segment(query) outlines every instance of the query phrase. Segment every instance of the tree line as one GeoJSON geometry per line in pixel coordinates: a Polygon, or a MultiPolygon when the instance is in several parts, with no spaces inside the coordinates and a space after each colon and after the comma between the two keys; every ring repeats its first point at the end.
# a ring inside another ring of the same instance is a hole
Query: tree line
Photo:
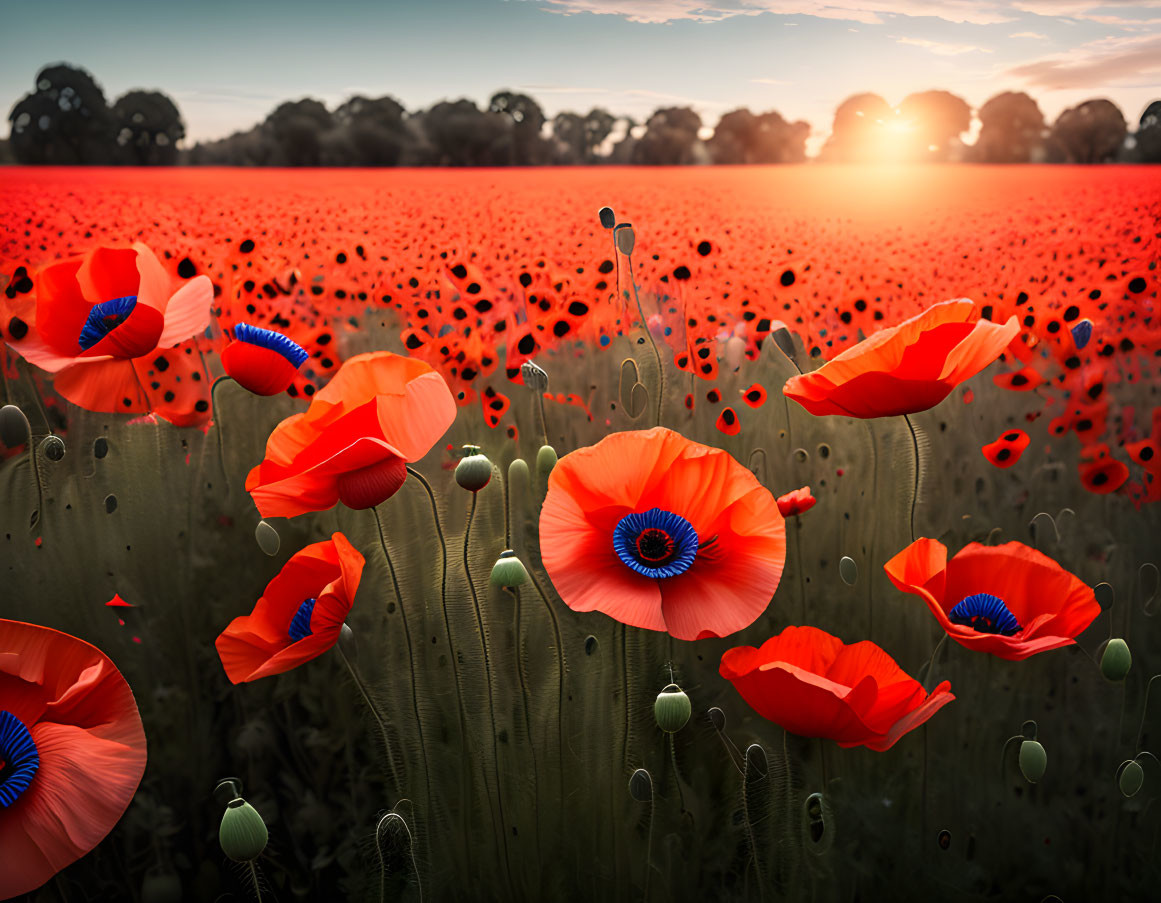
{"type": "MultiPolygon", "coordinates": [[[[254,128],[184,149],[185,125],[176,103],[161,91],[132,90],[109,103],[102,88],[86,70],[62,63],[42,68],[31,91],[12,106],[8,141],[0,143],[0,162],[35,164],[282,166],[472,166],[622,164],[658,165],[804,163],[810,124],[785,120],[776,110],[757,114],[743,107],[723,114],[710,132],[698,113],[689,107],[661,107],[642,123],[597,107],[584,114],[566,111],[549,118],[532,96],[505,90],[495,93],[483,109],[471,100],[442,101],[425,110],[409,111],[393,97],[352,97],[332,110],[315,98],[283,102],[254,128]]],[[[1066,110],[1049,124],[1033,97],[1021,92],[1001,92],[974,111],[965,100],[945,90],[911,93],[896,108],[874,93],[857,94],[840,103],[818,159],[829,162],[907,161],[1009,163],[1050,162],[1066,163],[1161,162],[1161,100],[1151,103],[1133,129],[1113,102],[1096,98],[1066,110]],[[981,126],[974,144],[963,143],[975,112],[981,126]]]]}

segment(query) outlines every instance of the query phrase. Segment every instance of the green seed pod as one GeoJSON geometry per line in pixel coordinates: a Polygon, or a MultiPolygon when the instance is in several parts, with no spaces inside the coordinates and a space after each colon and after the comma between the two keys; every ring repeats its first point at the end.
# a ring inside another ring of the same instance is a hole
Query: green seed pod
{"type": "Polygon", "coordinates": [[[478,492],[488,484],[492,475],[492,469],[490,460],[482,454],[478,446],[470,445],[464,445],[464,453],[455,470],[455,479],[460,486],[473,492],[478,492]]]}
{"type": "Polygon", "coordinates": [[[263,852],[268,840],[267,828],[260,814],[245,800],[237,797],[228,804],[223,816],[219,831],[219,842],[226,855],[234,861],[243,862],[252,862],[263,852]]]}
{"type": "Polygon", "coordinates": [[[1047,757],[1046,752],[1042,744],[1035,740],[1023,740],[1019,748],[1019,767],[1025,779],[1031,783],[1037,783],[1044,775],[1047,764],[1047,757]]]}
{"type": "Polygon", "coordinates": [[[546,478],[550,475],[558,460],[558,457],[553,447],[549,445],[543,445],[538,451],[536,460],[536,464],[538,472],[542,477],[546,478]]]}
{"type": "Polygon", "coordinates": [[[629,792],[633,799],[639,802],[648,802],[652,801],[653,795],[653,787],[650,773],[645,768],[637,768],[631,776],[629,784],[629,792]]]}
{"type": "Polygon", "coordinates": [[[656,722],[661,729],[668,733],[674,733],[683,728],[690,718],[692,711],[690,699],[676,684],[668,684],[658,695],[655,701],[654,710],[656,722]]]}
{"type": "Polygon", "coordinates": [[[512,550],[504,550],[491,571],[490,581],[493,586],[502,587],[519,587],[528,581],[528,574],[526,568],[512,550]]]}
{"type": "Polygon", "coordinates": [[[508,471],[508,479],[510,489],[518,486],[525,490],[530,485],[530,472],[527,462],[521,458],[516,458],[509,464],[508,471]]]}
{"type": "Polygon", "coordinates": [[[619,251],[627,256],[631,255],[634,249],[635,243],[635,234],[630,223],[623,223],[615,226],[614,235],[616,244],[619,251]]]}
{"type": "Polygon", "coordinates": [[[1100,660],[1100,670],[1105,679],[1112,682],[1119,682],[1124,680],[1131,668],[1132,658],[1127,642],[1120,638],[1114,638],[1109,640],[1105,647],[1100,660]]]}
{"type": "Polygon", "coordinates": [[[1134,796],[1143,786],[1145,775],[1142,766],[1135,760],[1128,760],[1121,766],[1118,782],[1119,789],[1126,798],[1134,796]]]}

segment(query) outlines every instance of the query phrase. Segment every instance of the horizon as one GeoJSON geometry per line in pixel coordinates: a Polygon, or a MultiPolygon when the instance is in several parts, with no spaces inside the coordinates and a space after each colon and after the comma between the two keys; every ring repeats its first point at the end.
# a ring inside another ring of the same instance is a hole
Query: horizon
{"type": "Polygon", "coordinates": [[[743,107],[810,123],[807,153],[814,156],[831,130],[835,108],[847,97],[866,92],[878,93],[893,109],[910,93],[941,88],[962,97],[973,109],[973,127],[963,138],[970,145],[979,129],[974,113],[989,97],[1006,90],[1026,92],[1037,101],[1048,122],[1081,101],[1105,97],[1119,106],[1132,127],[1161,91],[1161,0],[1128,4],[1087,0],[1018,0],[1014,3],[905,2],[782,2],[778,0],[728,0],[711,5],[680,0],[437,0],[417,5],[352,0],[322,9],[299,2],[280,5],[277,17],[262,5],[230,11],[223,35],[215,0],[186,9],[116,0],[98,7],[72,1],[62,17],[47,18],[30,8],[16,8],[7,16],[22,42],[0,57],[0,94],[10,110],[33,86],[34,75],[43,66],[62,61],[88,70],[111,101],[134,87],[161,91],[174,99],[186,124],[185,148],[255,127],[281,102],[314,96],[332,109],[350,96],[394,96],[411,112],[463,96],[484,107],[492,93],[506,89],[531,95],[550,118],[565,109],[583,113],[595,106],[642,121],[659,106],[691,106],[710,130],[724,112],[743,107]],[[122,37],[131,22],[137,42],[129,55],[122,37]],[[399,47],[383,48],[382,34],[399,34],[399,47]],[[212,46],[214,57],[199,64],[197,50],[212,46]],[[352,17],[367,25],[351,38],[352,17]],[[177,31],[188,37],[176,45],[165,39],[177,31]],[[317,64],[303,66],[304,53],[317,64]]]}

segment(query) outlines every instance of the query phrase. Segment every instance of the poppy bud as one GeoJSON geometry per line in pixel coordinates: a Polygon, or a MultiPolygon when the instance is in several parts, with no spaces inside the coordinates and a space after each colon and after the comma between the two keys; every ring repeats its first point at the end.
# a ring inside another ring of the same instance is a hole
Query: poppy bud
{"type": "Polygon", "coordinates": [[[222,849],[230,859],[240,862],[253,862],[265,849],[268,839],[267,828],[260,814],[247,802],[240,798],[236,798],[227,805],[219,830],[219,839],[222,849]]]}
{"type": "Polygon", "coordinates": [[[277,555],[280,547],[280,537],[274,527],[264,520],[261,520],[255,528],[255,538],[261,550],[267,555],[271,557],[277,555]]]}
{"type": "Polygon", "coordinates": [[[66,452],[66,446],[63,440],[59,436],[53,435],[49,435],[40,443],[40,451],[47,459],[56,462],[62,460],[66,452]]]}
{"type": "Polygon", "coordinates": [[[858,574],[858,570],[856,562],[850,556],[845,556],[840,559],[839,566],[839,571],[841,579],[848,585],[853,585],[857,582],[858,574]]]}
{"type": "Polygon", "coordinates": [[[548,385],[548,373],[531,361],[527,361],[522,364],[520,369],[524,385],[534,392],[542,392],[546,390],[548,385]]]}
{"type": "Polygon", "coordinates": [[[632,773],[629,784],[629,792],[633,799],[639,802],[648,802],[652,800],[653,794],[653,789],[651,775],[646,769],[638,768],[632,773]]]}
{"type": "Polygon", "coordinates": [[[668,684],[657,696],[654,706],[655,719],[659,727],[667,733],[675,733],[685,726],[691,715],[692,709],[689,697],[675,684],[668,684]]]}
{"type": "Polygon", "coordinates": [[[8,404],[0,408],[0,439],[9,449],[23,444],[28,440],[30,433],[30,425],[22,410],[16,405],[8,404]]]}
{"type": "Polygon", "coordinates": [[[1031,783],[1036,783],[1042,778],[1047,766],[1047,759],[1046,752],[1042,744],[1035,740],[1024,739],[1021,743],[1019,749],[1019,767],[1025,779],[1031,783]]]}
{"type": "Polygon", "coordinates": [[[1134,796],[1143,786],[1145,774],[1142,766],[1135,760],[1127,760],[1121,767],[1118,779],[1118,786],[1123,795],[1127,798],[1134,796]]]}
{"type": "Polygon", "coordinates": [[[529,486],[530,478],[529,468],[526,461],[521,458],[516,458],[510,464],[508,470],[508,478],[510,487],[514,484],[519,484],[525,487],[529,486]]]}
{"type": "Polygon", "coordinates": [[[218,781],[213,791],[213,797],[218,804],[223,807],[227,806],[229,802],[240,797],[243,789],[242,783],[240,779],[232,777],[227,777],[218,781]]]}
{"type": "Polygon", "coordinates": [[[1119,682],[1124,680],[1131,667],[1132,657],[1128,646],[1124,639],[1114,637],[1107,642],[1100,660],[1100,670],[1105,679],[1111,682],[1119,682]]]}
{"type": "Polygon", "coordinates": [[[615,227],[614,234],[616,245],[619,251],[623,254],[627,256],[632,254],[635,244],[635,234],[630,223],[622,223],[615,227]]]}
{"type": "Polygon", "coordinates": [[[337,479],[338,497],[343,504],[354,510],[363,510],[377,506],[392,496],[401,488],[407,477],[406,460],[396,455],[391,456],[368,466],[340,474],[337,479]]]}
{"type": "Polygon", "coordinates": [[[527,582],[528,576],[526,568],[512,550],[504,550],[491,571],[490,581],[492,585],[499,587],[517,587],[527,582]]]}
{"type": "Polygon", "coordinates": [[[611,207],[605,206],[599,209],[598,215],[601,226],[606,229],[612,229],[615,224],[615,213],[611,207]]]}
{"type": "Polygon", "coordinates": [[[538,472],[542,477],[547,478],[555,467],[558,460],[557,454],[552,446],[548,445],[544,445],[538,450],[536,462],[538,472]]]}
{"type": "Polygon", "coordinates": [[[472,445],[465,445],[463,449],[465,453],[457,465],[455,472],[455,479],[460,486],[473,492],[478,492],[488,484],[492,475],[492,468],[490,460],[483,454],[478,446],[472,445]]]}

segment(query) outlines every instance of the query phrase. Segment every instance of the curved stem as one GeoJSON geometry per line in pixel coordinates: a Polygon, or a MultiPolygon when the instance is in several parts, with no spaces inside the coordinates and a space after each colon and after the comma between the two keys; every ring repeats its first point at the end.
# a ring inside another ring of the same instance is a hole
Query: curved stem
{"type": "Polygon", "coordinates": [[[365,702],[375,719],[380,729],[391,774],[397,788],[401,787],[392,752],[386,722],[371,698],[367,689],[356,667],[348,658],[340,645],[336,643],[335,648],[338,652],[349,672],[365,702]]]}
{"type": "Polygon", "coordinates": [[[628,261],[630,280],[633,288],[634,298],[643,328],[648,338],[657,364],[659,381],[657,390],[656,425],[661,426],[661,416],[665,385],[665,379],[660,352],[654,339],[643,311],[633,273],[631,254],[626,256],[628,261]]]}
{"type": "Polygon", "coordinates": [[[915,472],[913,490],[910,511],[910,529],[912,542],[916,540],[915,527],[915,513],[918,497],[920,478],[920,455],[916,431],[908,415],[904,413],[903,417],[910,431],[914,452],[915,472]]]}
{"type": "Polygon", "coordinates": [[[496,800],[500,822],[500,830],[503,843],[506,869],[511,869],[508,854],[507,832],[503,811],[503,794],[500,787],[498,764],[499,762],[497,732],[495,728],[495,712],[490,661],[479,599],[472,577],[469,560],[469,549],[471,529],[478,503],[478,492],[472,492],[472,499],[465,526],[463,544],[463,565],[465,575],[472,597],[482,650],[489,705],[489,724],[493,748],[493,761],[497,764],[496,773],[496,800]]]}
{"type": "Polygon", "coordinates": [[[253,887],[258,903],[263,899],[260,891],[260,886],[256,868],[253,861],[248,862],[253,887]]]}

